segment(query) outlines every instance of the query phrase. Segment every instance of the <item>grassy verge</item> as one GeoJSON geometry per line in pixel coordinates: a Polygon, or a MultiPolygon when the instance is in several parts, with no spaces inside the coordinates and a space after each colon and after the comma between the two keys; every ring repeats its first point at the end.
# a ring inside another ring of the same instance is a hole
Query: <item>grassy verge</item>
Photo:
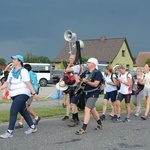
{"type": "MultiPolygon", "coordinates": [[[[49,118],[58,116],[62,116],[65,115],[65,108],[64,108],[60,106],[56,106],[54,107],[47,107],[37,108],[33,108],[33,109],[36,113],[37,114],[42,118],[49,118]]],[[[9,118],[9,110],[2,110],[4,111],[0,111],[0,122],[8,122],[9,118]]],[[[99,112],[103,111],[102,110],[102,102],[98,102],[97,104],[96,102],[96,107],[99,112]]],[[[108,103],[107,110],[107,112],[110,112],[111,110],[111,103],[108,103]]],[[[123,101],[121,104],[121,109],[122,111],[125,110],[125,105],[123,101]]],[[[142,103],[142,107],[145,107],[145,99],[142,103]]],[[[134,109],[135,106],[134,106],[131,101],[131,109],[134,109]]],[[[79,113],[83,113],[83,111],[79,111],[79,113]]],[[[18,118],[19,120],[19,116],[18,114],[18,118]]]]}

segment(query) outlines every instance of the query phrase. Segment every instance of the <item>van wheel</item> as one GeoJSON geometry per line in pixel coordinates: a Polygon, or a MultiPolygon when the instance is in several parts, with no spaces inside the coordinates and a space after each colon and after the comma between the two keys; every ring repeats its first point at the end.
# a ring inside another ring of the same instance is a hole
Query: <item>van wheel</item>
{"type": "Polygon", "coordinates": [[[48,81],[47,80],[43,78],[44,79],[40,79],[39,83],[41,87],[43,87],[47,86],[48,81]]]}

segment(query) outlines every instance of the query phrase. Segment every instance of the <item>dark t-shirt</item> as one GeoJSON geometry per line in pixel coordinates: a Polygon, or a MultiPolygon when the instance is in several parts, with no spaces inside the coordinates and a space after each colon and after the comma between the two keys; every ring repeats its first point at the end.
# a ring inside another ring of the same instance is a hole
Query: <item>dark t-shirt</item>
{"type": "Polygon", "coordinates": [[[100,81],[100,84],[98,86],[98,87],[93,87],[88,85],[89,84],[86,85],[84,90],[86,97],[87,98],[91,97],[95,97],[98,98],[100,93],[100,89],[98,88],[99,86],[100,88],[100,85],[102,81],[102,75],[100,71],[96,69],[91,72],[87,71],[87,70],[83,72],[80,76],[81,79],[84,78],[88,77],[86,76],[90,77],[90,80],[88,81],[92,82],[97,81],[95,80],[100,81]]]}

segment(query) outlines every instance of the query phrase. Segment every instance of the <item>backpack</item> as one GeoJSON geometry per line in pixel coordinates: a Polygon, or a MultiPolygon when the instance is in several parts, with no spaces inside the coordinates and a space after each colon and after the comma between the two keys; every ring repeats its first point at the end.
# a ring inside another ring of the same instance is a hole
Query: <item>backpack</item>
{"type": "Polygon", "coordinates": [[[69,85],[73,85],[76,81],[75,76],[74,77],[73,73],[65,73],[63,77],[63,82],[64,80],[65,84],[69,85]]]}
{"type": "Polygon", "coordinates": [[[34,89],[37,94],[39,93],[39,86],[37,76],[33,71],[29,71],[29,73],[30,81],[34,89]]]}
{"type": "MultiPolygon", "coordinates": [[[[114,84],[113,78],[113,75],[115,75],[116,80],[118,77],[115,73],[110,75],[112,76],[110,78],[114,84]]],[[[117,84],[117,90],[121,89],[120,88],[119,84],[118,86],[117,84]]],[[[117,80],[117,82],[118,82],[118,81],[117,80]]]]}

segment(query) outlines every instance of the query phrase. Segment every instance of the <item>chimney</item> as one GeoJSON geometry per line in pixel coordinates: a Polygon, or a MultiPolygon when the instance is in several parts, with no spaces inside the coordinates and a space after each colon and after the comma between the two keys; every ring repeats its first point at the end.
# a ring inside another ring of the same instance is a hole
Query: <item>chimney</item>
{"type": "Polygon", "coordinates": [[[101,36],[100,39],[101,41],[105,41],[106,39],[106,37],[105,36],[101,36]]]}

